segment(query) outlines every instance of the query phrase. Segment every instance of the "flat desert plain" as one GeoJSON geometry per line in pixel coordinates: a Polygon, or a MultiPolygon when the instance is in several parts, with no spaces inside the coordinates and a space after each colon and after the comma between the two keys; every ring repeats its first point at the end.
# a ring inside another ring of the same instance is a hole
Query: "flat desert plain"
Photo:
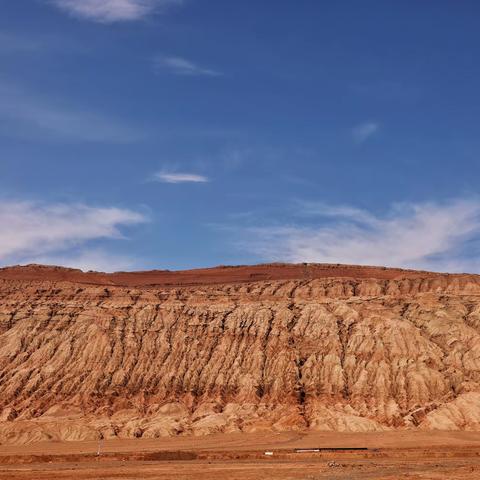
{"type": "Polygon", "coordinates": [[[0,479],[16,480],[99,479],[105,480],[122,479],[176,479],[227,480],[294,479],[380,479],[384,480],[409,479],[480,479],[480,432],[399,432],[380,433],[299,433],[293,432],[242,434],[226,434],[155,439],[108,440],[101,442],[43,442],[20,446],[0,445],[0,479]],[[323,449],[318,452],[296,452],[295,449],[323,449]],[[264,454],[273,451],[273,456],[264,454]]]}

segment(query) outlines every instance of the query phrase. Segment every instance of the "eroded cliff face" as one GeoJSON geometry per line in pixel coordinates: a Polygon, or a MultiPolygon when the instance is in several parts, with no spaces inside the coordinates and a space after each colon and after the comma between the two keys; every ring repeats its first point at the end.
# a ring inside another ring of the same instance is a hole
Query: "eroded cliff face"
{"type": "Polygon", "coordinates": [[[131,287],[95,285],[80,282],[18,279],[0,279],[0,442],[22,442],[52,439],[74,440],[117,437],[151,437],[180,434],[269,430],[308,430],[367,431],[404,428],[480,430],[480,281],[477,276],[398,275],[393,278],[310,278],[170,287],[131,287]]]}

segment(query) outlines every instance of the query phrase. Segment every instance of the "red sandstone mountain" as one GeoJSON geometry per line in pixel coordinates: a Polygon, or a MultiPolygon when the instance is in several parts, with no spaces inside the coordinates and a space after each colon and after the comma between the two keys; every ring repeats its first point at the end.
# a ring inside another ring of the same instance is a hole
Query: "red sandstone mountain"
{"type": "Polygon", "coordinates": [[[246,267],[226,267],[178,272],[161,271],[108,274],[34,265],[0,269],[0,442],[23,442],[45,439],[85,439],[103,437],[143,437],[220,432],[275,430],[315,430],[368,431],[388,429],[447,429],[480,430],[480,276],[439,274],[406,270],[337,265],[275,264],[246,267]]]}

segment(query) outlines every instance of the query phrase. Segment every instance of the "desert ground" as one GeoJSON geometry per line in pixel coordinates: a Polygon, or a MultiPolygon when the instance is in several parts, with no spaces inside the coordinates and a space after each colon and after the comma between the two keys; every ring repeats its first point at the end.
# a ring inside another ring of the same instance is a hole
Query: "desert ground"
{"type": "Polygon", "coordinates": [[[20,446],[0,445],[0,479],[4,480],[115,479],[186,479],[216,480],[305,479],[369,479],[395,480],[400,479],[480,479],[480,432],[399,432],[380,433],[298,433],[294,432],[243,434],[222,434],[197,437],[192,436],[157,439],[107,440],[100,443],[91,441],[75,442],[43,442],[20,446]],[[320,452],[294,452],[302,448],[321,448],[320,452]],[[266,450],[274,455],[265,455],[266,450]],[[327,450],[338,448],[346,450],[327,450]]]}

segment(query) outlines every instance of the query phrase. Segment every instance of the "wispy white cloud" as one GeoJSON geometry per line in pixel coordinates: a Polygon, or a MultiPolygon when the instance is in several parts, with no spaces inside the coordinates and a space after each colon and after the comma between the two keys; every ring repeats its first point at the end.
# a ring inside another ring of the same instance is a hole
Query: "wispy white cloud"
{"type": "Polygon", "coordinates": [[[203,175],[193,173],[179,172],[167,172],[161,171],[154,174],[154,180],[159,182],[176,184],[179,183],[205,183],[209,181],[209,178],[203,175]]]}
{"type": "Polygon", "coordinates": [[[139,264],[137,259],[130,256],[114,254],[103,249],[97,248],[87,249],[76,252],[59,254],[45,255],[24,258],[20,263],[21,265],[33,264],[53,265],[79,269],[86,271],[115,272],[131,270],[137,268],[139,264]]]}
{"type": "Polygon", "coordinates": [[[33,55],[57,53],[84,53],[88,50],[85,45],[77,42],[74,38],[64,34],[60,34],[53,32],[44,33],[32,32],[23,32],[3,30],[0,33],[0,54],[18,55],[22,54],[27,55],[33,55]]]}
{"type": "Polygon", "coordinates": [[[103,23],[109,23],[125,21],[132,21],[141,19],[152,13],[162,11],[169,6],[182,4],[184,0],[50,0],[50,2],[73,16],[103,23]]]}
{"type": "Polygon", "coordinates": [[[153,64],[155,72],[168,71],[174,74],[186,76],[218,76],[222,75],[221,72],[201,66],[191,61],[181,57],[175,56],[170,56],[156,55],[153,60],[153,64]]]}
{"type": "MultiPolygon", "coordinates": [[[[95,259],[98,265],[100,256],[97,250],[92,251],[88,249],[90,242],[103,239],[119,239],[123,238],[120,228],[139,224],[147,221],[145,215],[131,210],[112,207],[93,207],[81,204],[48,204],[18,201],[0,201],[0,260],[1,264],[14,263],[27,263],[31,261],[50,258],[64,259],[70,259],[69,265],[76,263],[88,264],[87,259],[93,265],[95,259]]],[[[125,262],[117,262],[123,266],[125,262]]]]}
{"type": "Polygon", "coordinates": [[[266,259],[296,262],[315,262],[394,266],[442,271],[480,271],[480,260],[469,250],[472,242],[480,240],[480,201],[476,199],[457,199],[447,204],[429,203],[396,205],[383,217],[364,210],[347,206],[307,205],[302,213],[317,215],[317,226],[292,225],[248,228],[243,233],[242,246],[266,259]]]}
{"type": "Polygon", "coordinates": [[[352,130],[352,135],[355,142],[359,143],[363,143],[378,132],[380,127],[379,123],[373,122],[368,122],[355,126],[352,130]]]}
{"type": "Polygon", "coordinates": [[[36,53],[40,51],[44,48],[45,43],[43,38],[41,39],[34,40],[25,36],[21,36],[15,33],[0,31],[0,53],[36,53]]]}
{"type": "Polygon", "coordinates": [[[129,143],[144,138],[144,133],[128,124],[95,111],[90,111],[72,106],[60,104],[58,101],[44,98],[15,86],[0,82],[0,129],[2,133],[15,136],[72,141],[106,142],[113,143],[129,143]]]}

